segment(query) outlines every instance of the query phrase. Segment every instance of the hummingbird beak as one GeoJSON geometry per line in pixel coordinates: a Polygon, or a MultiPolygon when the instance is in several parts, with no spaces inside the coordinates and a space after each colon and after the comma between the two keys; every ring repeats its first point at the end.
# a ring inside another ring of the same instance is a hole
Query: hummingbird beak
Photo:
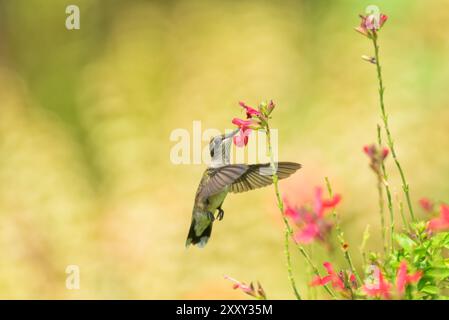
{"type": "Polygon", "coordinates": [[[225,135],[224,138],[225,139],[231,138],[238,133],[240,129],[237,129],[225,135]]]}

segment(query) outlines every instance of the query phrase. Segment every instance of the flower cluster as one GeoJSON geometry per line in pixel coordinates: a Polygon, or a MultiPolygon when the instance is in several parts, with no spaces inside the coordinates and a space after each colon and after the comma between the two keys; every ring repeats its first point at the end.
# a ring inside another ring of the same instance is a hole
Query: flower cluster
{"type": "Polygon", "coordinates": [[[396,273],[396,282],[394,287],[385,277],[385,276],[379,267],[375,265],[370,266],[370,272],[367,276],[363,284],[359,289],[355,275],[348,271],[335,272],[334,268],[330,262],[325,262],[323,265],[327,272],[326,276],[321,277],[317,275],[311,281],[310,286],[324,286],[331,283],[332,288],[340,293],[344,296],[348,296],[350,294],[352,298],[361,297],[365,296],[369,298],[391,299],[394,296],[398,298],[402,298],[408,285],[416,284],[421,278],[423,274],[422,270],[414,273],[408,273],[408,267],[407,263],[404,259],[400,263],[396,273]]]}
{"type": "Polygon", "coordinates": [[[259,105],[257,109],[253,108],[249,106],[243,102],[239,102],[239,105],[245,110],[246,116],[246,120],[238,118],[234,118],[231,122],[235,125],[241,130],[238,135],[234,136],[233,140],[235,145],[239,147],[243,147],[247,145],[249,136],[252,130],[257,130],[262,129],[268,125],[268,120],[271,114],[275,107],[273,100],[268,103],[263,102],[259,105]]]}
{"type": "Polygon", "coordinates": [[[372,14],[367,16],[361,15],[360,14],[361,22],[359,26],[355,28],[356,31],[367,37],[371,39],[376,36],[377,33],[382,27],[387,20],[388,18],[385,14],[375,15],[376,14],[372,14]]]}
{"type": "MultiPolygon", "coordinates": [[[[377,298],[390,299],[393,294],[393,285],[386,280],[384,275],[378,266],[372,266],[372,272],[367,278],[363,286],[363,290],[365,294],[369,297],[377,298]]],[[[407,273],[408,266],[406,261],[402,260],[399,265],[396,275],[396,282],[395,287],[398,298],[402,298],[408,285],[416,284],[421,278],[423,274],[423,271],[418,271],[412,274],[407,273]]]]}
{"type": "Polygon", "coordinates": [[[333,267],[330,262],[324,262],[323,265],[327,272],[327,275],[323,277],[317,275],[311,280],[310,286],[323,286],[329,283],[333,286],[332,287],[338,291],[350,291],[357,288],[357,283],[356,278],[354,274],[348,271],[341,271],[338,273],[335,272],[333,267]]]}
{"type": "Polygon", "coordinates": [[[364,146],[363,150],[365,154],[369,157],[370,161],[370,166],[373,171],[379,176],[381,175],[381,166],[383,161],[385,160],[389,153],[389,150],[386,148],[379,148],[377,145],[373,144],[372,145],[368,145],[364,146]]]}
{"type": "Polygon", "coordinates": [[[297,243],[307,244],[317,240],[325,243],[333,225],[326,217],[326,211],[337,206],[341,199],[341,195],[336,195],[331,199],[323,199],[322,195],[323,191],[319,186],[315,190],[315,197],[313,206],[309,206],[305,205],[298,208],[290,205],[286,199],[284,199],[285,205],[284,214],[288,217],[298,226],[298,230],[294,233],[294,238],[297,243]]]}

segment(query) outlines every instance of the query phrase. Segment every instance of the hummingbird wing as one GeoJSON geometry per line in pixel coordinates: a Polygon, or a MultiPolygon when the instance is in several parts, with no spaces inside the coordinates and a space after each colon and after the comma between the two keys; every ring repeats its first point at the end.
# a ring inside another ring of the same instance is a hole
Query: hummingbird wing
{"type": "MultiPolygon", "coordinates": [[[[272,170],[269,163],[264,164],[257,164],[249,165],[249,168],[232,183],[229,190],[230,192],[235,193],[245,192],[251,190],[267,186],[273,183],[272,176],[272,170]]],[[[277,175],[279,179],[283,179],[288,177],[302,167],[301,165],[296,163],[290,162],[278,162],[277,165],[277,175]]]]}
{"type": "Polygon", "coordinates": [[[236,164],[232,165],[228,165],[217,168],[209,169],[206,172],[207,178],[204,179],[204,183],[202,183],[201,190],[198,191],[198,196],[202,199],[206,199],[212,195],[216,194],[223,191],[226,187],[230,185],[249,169],[249,166],[245,164],[236,164]]]}

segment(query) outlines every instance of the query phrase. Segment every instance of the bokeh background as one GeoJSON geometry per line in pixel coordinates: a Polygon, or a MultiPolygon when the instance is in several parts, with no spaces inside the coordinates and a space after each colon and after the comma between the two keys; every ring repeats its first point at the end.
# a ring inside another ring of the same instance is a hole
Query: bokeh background
{"type": "MultiPolygon", "coordinates": [[[[359,23],[358,16],[368,4],[377,4],[390,18],[380,36],[386,91],[386,102],[399,157],[409,180],[414,204],[422,196],[448,201],[449,179],[449,93],[447,86],[449,75],[449,2],[444,0],[236,1],[199,1],[1,0],[0,5],[0,298],[85,298],[190,299],[247,298],[223,278],[224,273],[246,282],[259,279],[271,299],[292,298],[283,257],[283,229],[271,187],[243,195],[230,195],[224,205],[226,219],[215,224],[212,238],[205,250],[184,247],[194,196],[204,165],[173,165],[170,161],[170,133],[177,128],[192,129],[192,121],[200,120],[205,128],[229,128],[232,117],[242,115],[236,101],[243,100],[253,105],[266,98],[277,101],[272,126],[279,129],[279,158],[302,163],[304,168],[280,187],[298,205],[313,196],[313,187],[323,184],[325,175],[331,179],[335,190],[344,196],[339,211],[355,262],[360,263],[358,249],[366,223],[372,226],[368,249],[379,250],[376,180],[361,147],[376,140],[376,124],[380,122],[374,67],[360,59],[361,54],[372,54],[371,43],[351,29],[359,23]],[[71,3],[81,7],[81,30],[68,31],[65,27],[65,7],[71,3]],[[65,268],[74,264],[81,268],[81,289],[67,291],[65,268]]],[[[293,252],[294,273],[305,297],[321,296],[321,292],[307,292],[308,268],[298,253],[293,252]]],[[[314,245],[313,256],[317,264],[329,259],[343,262],[339,254],[314,245]]],[[[401,199],[399,180],[390,159],[391,185],[401,199]]]]}

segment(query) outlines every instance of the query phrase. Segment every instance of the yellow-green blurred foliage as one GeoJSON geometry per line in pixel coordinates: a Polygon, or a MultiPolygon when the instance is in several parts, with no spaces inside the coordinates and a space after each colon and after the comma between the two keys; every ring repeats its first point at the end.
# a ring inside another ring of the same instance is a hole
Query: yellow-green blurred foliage
{"type": "MultiPolygon", "coordinates": [[[[171,130],[178,128],[191,129],[193,120],[201,120],[204,128],[229,128],[231,118],[242,114],[236,102],[243,99],[250,104],[273,98],[277,103],[272,125],[280,130],[280,159],[301,162],[305,168],[281,185],[284,193],[300,202],[311,197],[315,185],[323,184],[326,175],[344,199],[339,209],[352,253],[359,264],[358,249],[366,223],[372,225],[369,249],[380,250],[379,242],[376,182],[361,146],[374,142],[379,115],[374,67],[360,59],[361,54],[372,54],[371,43],[351,29],[359,23],[358,15],[369,4],[378,4],[390,18],[382,31],[380,41],[390,122],[400,159],[408,177],[414,202],[422,196],[448,201],[449,95],[447,88],[449,73],[449,3],[443,0],[237,1],[199,1],[1,0],[0,5],[0,298],[245,298],[223,279],[224,273],[246,282],[259,279],[270,298],[292,298],[285,268],[282,225],[271,187],[243,195],[230,195],[225,203],[225,220],[215,224],[211,240],[205,250],[184,247],[195,191],[205,165],[173,165],[169,160],[171,130]],[[73,3],[81,8],[81,29],[69,31],[65,28],[65,7],[73,3]],[[65,268],[72,263],[81,269],[81,290],[67,290],[65,268]]],[[[308,268],[298,253],[293,251],[295,273],[302,293],[307,297],[308,268]]],[[[338,250],[329,253],[315,245],[312,253],[318,264],[330,256],[344,265],[338,250]]],[[[392,187],[402,199],[398,177],[389,158],[392,187]]]]}

